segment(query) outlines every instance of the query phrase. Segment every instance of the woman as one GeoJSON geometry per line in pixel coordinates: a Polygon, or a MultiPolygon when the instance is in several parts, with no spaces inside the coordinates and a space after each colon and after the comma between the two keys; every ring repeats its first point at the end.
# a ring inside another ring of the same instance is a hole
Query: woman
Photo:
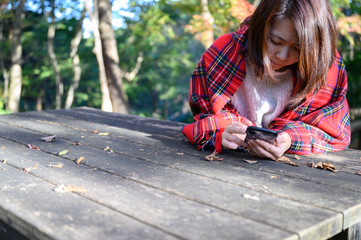
{"type": "Polygon", "coordinates": [[[343,150],[347,147],[350,141],[350,122],[346,97],[347,87],[347,78],[343,63],[336,49],[338,34],[335,21],[328,0],[262,0],[252,16],[244,21],[237,32],[224,35],[217,39],[201,58],[191,78],[189,99],[195,122],[184,127],[182,132],[198,149],[213,148],[220,153],[222,148],[235,149],[243,149],[263,158],[277,159],[285,153],[303,154],[320,153],[343,150]],[[272,129],[279,133],[277,140],[272,144],[258,139],[245,142],[246,127],[252,125],[272,129]]]}

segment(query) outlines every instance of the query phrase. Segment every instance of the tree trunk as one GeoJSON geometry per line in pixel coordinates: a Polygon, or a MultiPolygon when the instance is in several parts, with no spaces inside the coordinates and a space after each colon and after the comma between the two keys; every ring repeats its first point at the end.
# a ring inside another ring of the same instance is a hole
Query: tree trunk
{"type": "Polygon", "coordinates": [[[208,48],[213,44],[214,40],[214,35],[213,28],[214,18],[209,9],[208,4],[208,0],[201,0],[202,12],[202,17],[206,25],[209,26],[207,31],[204,31],[202,34],[202,44],[206,47],[204,48],[208,48]]]}
{"type": "Polygon", "coordinates": [[[26,0],[20,0],[17,8],[15,12],[13,27],[13,33],[12,44],[11,55],[12,65],[10,71],[10,84],[9,99],[8,110],[15,112],[19,112],[19,104],[21,95],[22,79],[22,70],[21,66],[22,54],[22,47],[21,40],[22,28],[21,23],[24,16],[24,7],[26,0]]]}
{"type": "Polygon", "coordinates": [[[62,79],[61,81],[60,71],[54,49],[54,40],[56,28],[55,21],[55,13],[54,15],[55,7],[55,0],[52,0],[51,3],[52,9],[50,15],[51,19],[51,23],[50,23],[47,36],[48,36],[48,54],[54,70],[55,75],[56,93],[56,109],[60,109],[61,108],[63,93],[64,95],[64,89],[62,79]]]}
{"type": "Polygon", "coordinates": [[[98,0],[99,18],[99,28],[101,39],[102,49],[105,68],[107,80],[108,84],[114,112],[123,113],[129,113],[128,101],[124,92],[123,88],[122,73],[119,64],[119,60],[118,53],[117,44],[113,28],[111,22],[111,4],[110,0],[98,0]]]}
{"type": "Polygon", "coordinates": [[[4,88],[3,95],[4,101],[6,104],[8,99],[9,81],[9,77],[6,67],[5,69],[3,54],[3,44],[4,40],[3,35],[3,21],[0,20],[0,42],[1,46],[0,51],[0,69],[3,75],[4,81],[4,88]]]}
{"type": "Polygon", "coordinates": [[[90,6],[90,0],[86,0],[85,2],[85,6],[86,10],[89,14],[93,27],[94,43],[94,47],[93,51],[96,56],[98,64],[99,70],[99,77],[102,95],[102,104],[101,109],[104,111],[109,111],[109,112],[113,111],[112,101],[111,100],[107,80],[104,63],[102,49],[101,39],[99,31],[99,22],[98,5],[97,0],[94,0],[94,13],[91,11],[90,6]]]}
{"type": "Polygon", "coordinates": [[[77,89],[78,88],[81,77],[81,73],[82,71],[80,65],[80,59],[78,54],[77,53],[78,49],[82,36],[82,26],[85,15],[85,7],[81,14],[81,17],[78,23],[76,30],[75,35],[71,42],[71,44],[70,55],[73,61],[73,70],[74,74],[72,82],[69,88],[65,105],[66,110],[67,109],[71,108],[72,105],[74,100],[74,94],[77,89]]]}

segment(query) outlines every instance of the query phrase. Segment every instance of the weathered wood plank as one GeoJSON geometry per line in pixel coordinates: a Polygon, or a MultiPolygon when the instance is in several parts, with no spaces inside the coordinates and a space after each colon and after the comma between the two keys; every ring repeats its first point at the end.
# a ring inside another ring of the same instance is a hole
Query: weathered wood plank
{"type": "MultiPolygon", "coordinates": [[[[180,133],[181,128],[185,125],[182,123],[169,121],[131,115],[105,112],[96,109],[86,108],[76,108],[78,109],[62,110],[57,110],[42,112],[25,112],[14,114],[11,116],[27,116],[46,119],[46,117],[58,119],[60,121],[62,120],[58,118],[66,118],[66,124],[74,127],[77,121],[92,123],[88,126],[96,126],[102,129],[104,126],[113,127],[120,127],[132,131],[136,131],[154,135],[157,135],[165,137],[169,139],[172,138],[180,140],[180,139],[184,139],[180,133]]],[[[95,129],[93,128],[87,130],[93,131],[95,129]]]]}
{"type": "Polygon", "coordinates": [[[152,239],[175,239],[175,237],[164,232],[130,218],[101,205],[73,193],[60,194],[54,191],[55,185],[44,181],[20,170],[6,165],[5,170],[1,170],[0,179],[1,184],[0,207],[0,219],[30,239],[112,239],[116,236],[117,239],[129,239],[129,236],[137,236],[141,239],[149,238],[152,239]]]}
{"type": "MultiPolygon", "coordinates": [[[[70,113],[66,110],[58,111],[52,111],[53,115],[48,112],[36,113],[38,112],[31,112],[21,113],[17,115],[8,116],[8,122],[14,122],[14,120],[20,124],[29,125],[29,117],[35,119],[42,119],[42,124],[46,123],[51,124],[58,124],[70,128],[80,129],[89,132],[96,130],[99,132],[108,132],[111,136],[115,138],[119,137],[127,140],[139,142],[139,143],[152,145],[158,148],[171,147],[177,147],[183,149],[186,153],[190,150],[195,154],[194,148],[189,149],[189,143],[186,143],[185,139],[179,131],[184,124],[148,118],[134,117],[136,119],[142,119],[136,122],[130,120],[132,116],[126,115],[118,115],[114,113],[104,113],[98,110],[86,108],[79,109],[73,109],[70,113]],[[68,118],[59,118],[59,113],[66,113],[73,118],[70,122],[68,118]],[[164,128],[169,130],[173,128],[174,132],[162,135],[164,128]],[[150,127],[144,123],[148,120],[154,122],[154,126],[150,127]],[[149,133],[139,132],[140,130],[147,131],[151,130],[153,134],[149,133]],[[75,119],[76,116],[81,117],[82,120],[75,119]],[[98,123],[89,121],[95,119],[98,123]],[[109,117],[112,120],[109,122],[109,117]],[[113,125],[108,127],[108,124],[113,125]],[[130,129],[137,129],[135,131],[130,129]],[[131,127],[129,125],[131,121],[131,127]]],[[[306,157],[300,156],[296,162],[300,164],[310,165],[311,162],[316,163],[320,161],[334,164],[339,171],[354,173],[361,172],[361,165],[356,163],[361,163],[359,151],[351,150],[345,150],[345,151],[333,153],[307,156],[306,157]]],[[[6,117],[0,119],[4,121],[6,117]]]]}
{"type": "MultiPolygon", "coordinates": [[[[216,171],[209,171],[210,168],[214,167],[214,163],[209,163],[213,165],[204,164],[200,165],[199,162],[200,158],[195,157],[191,157],[189,161],[188,160],[189,154],[176,156],[177,152],[155,150],[150,148],[144,148],[144,152],[139,151],[134,153],[138,154],[149,155],[147,156],[138,156],[142,158],[160,163],[165,164],[184,171],[194,171],[194,167],[198,169],[194,173],[199,173],[199,171],[206,176],[218,179],[227,179],[226,181],[229,181],[227,175],[232,175],[228,171],[233,168],[233,173],[237,172],[238,166],[249,168],[251,168],[250,165],[243,162],[239,162],[236,158],[243,159],[235,155],[239,153],[232,154],[236,156],[226,160],[222,163],[217,165],[216,171]],[[226,176],[220,175],[217,172],[218,168],[222,168],[222,174],[226,175],[226,176]],[[205,165],[209,166],[202,171],[203,166],[205,165]],[[196,164],[192,165],[193,161],[197,161],[196,164]],[[232,164],[230,167],[228,163],[232,164]],[[227,165],[223,164],[227,162],[227,165]],[[193,166],[193,170],[189,170],[192,168],[193,166]]],[[[306,167],[301,168],[306,173],[312,173],[305,176],[299,174],[299,170],[293,171],[294,167],[286,166],[286,165],[269,161],[261,161],[254,167],[254,170],[261,168],[266,172],[271,173],[277,172],[280,176],[286,176],[299,178],[305,180],[310,177],[316,184],[326,184],[327,186],[335,186],[340,183],[346,183],[350,178],[348,174],[344,179],[334,178],[334,181],[329,182],[335,174],[323,171],[321,175],[328,176],[324,181],[322,177],[318,177],[321,170],[314,169],[310,169],[306,167]],[[338,183],[333,184],[335,180],[338,183]],[[287,172],[282,170],[287,169],[287,172]]],[[[344,227],[351,225],[358,219],[357,212],[359,208],[357,205],[355,209],[351,209],[345,216],[349,216],[349,220],[345,219],[344,227]],[[356,216],[352,216],[353,213],[356,216]]],[[[120,141],[116,143],[117,147],[117,151],[121,153],[126,153],[126,149],[122,152],[122,149],[130,147],[131,145],[122,144],[123,142],[120,141]]],[[[91,138],[95,141],[90,144],[95,146],[95,143],[102,140],[99,138],[95,140],[95,137],[91,138]]],[[[102,143],[114,143],[115,139],[111,139],[111,141],[105,142],[101,142],[101,146],[106,146],[102,143]]],[[[349,181],[349,189],[354,187],[349,181]]],[[[132,154],[136,149],[133,146],[132,154]]],[[[359,187],[355,186],[358,192],[359,187]]],[[[340,172],[335,176],[340,176],[340,172]]],[[[233,183],[238,184],[238,180],[233,183]]],[[[228,158],[227,154],[223,157],[228,158]]],[[[160,142],[166,145],[166,142],[160,142]]],[[[332,191],[332,187],[328,188],[332,191]]],[[[257,191],[263,190],[261,189],[257,191]]]]}
{"type": "MultiPolygon", "coordinates": [[[[125,214],[163,230],[166,232],[189,239],[298,239],[297,235],[224,211],[219,209],[177,196],[143,184],[139,184],[133,168],[128,165],[128,174],[134,177],[134,181],[130,181],[122,177],[84,165],[78,165],[71,161],[66,160],[62,158],[47,154],[41,151],[26,149],[23,151],[33,152],[24,159],[18,157],[25,155],[19,153],[23,147],[0,138],[1,145],[5,147],[0,150],[0,158],[6,156],[7,164],[21,169],[32,165],[37,164],[37,168],[31,171],[31,174],[54,184],[68,184],[82,187],[88,191],[83,193],[82,192],[81,196],[125,214]],[[50,168],[48,164],[58,162],[63,164],[63,168],[50,168]]],[[[103,156],[102,160],[105,165],[104,159],[109,159],[103,156]]],[[[143,239],[137,236],[136,239],[143,239]]],[[[95,154],[97,158],[101,156],[95,154]]],[[[13,172],[11,176],[16,176],[13,172]]]]}
{"type": "MultiPolygon", "coordinates": [[[[99,123],[71,118],[61,117],[56,114],[51,114],[47,112],[25,112],[16,114],[0,116],[0,121],[32,129],[39,131],[43,130],[46,127],[58,126],[61,132],[63,127],[82,131],[82,134],[94,134],[94,132],[101,133],[109,133],[109,137],[123,139],[129,141],[134,141],[143,144],[151,145],[158,148],[179,148],[183,146],[187,149],[189,145],[181,134],[179,126],[174,126],[175,130],[171,134],[165,135],[162,131],[166,126],[166,130],[171,126],[165,125],[158,121],[158,126],[162,126],[162,128],[154,126],[144,128],[147,129],[152,129],[153,133],[141,132],[129,129],[127,129],[125,125],[123,128],[107,125],[110,123],[102,117],[103,123],[99,123]]],[[[133,120],[133,128],[137,128],[137,124],[133,120]]],[[[118,125],[123,122],[118,119],[118,125]]],[[[194,148],[193,148],[191,153],[195,153],[194,148]]],[[[88,120],[92,118],[86,117],[88,120]]],[[[145,125],[141,122],[140,124],[145,125]]]]}
{"type": "MultiPolygon", "coordinates": [[[[74,140],[81,141],[87,140],[86,144],[90,144],[104,148],[109,145],[115,144],[119,145],[124,146],[125,150],[120,152],[125,154],[129,150],[129,146],[132,150],[132,155],[138,156],[136,150],[136,149],[130,147],[134,146],[126,141],[116,140],[118,139],[112,139],[115,136],[111,133],[110,135],[111,139],[104,137],[98,136],[92,133],[86,132],[77,132],[77,136],[72,136],[72,130],[70,131],[61,127],[56,127],[55,122],[52,124],[47,124],[44,122],[36,122],[31,124],[33,129],[40,131],[44,130],[44,128],[51,130],[51,134],[57,133],[61,134],[65,137],[73,137],[74,140]]],[[[168,145],[170,141],[161,141],[155,140],[150,136],[146,135],[142,135],[142,133],[137,133],[138,134],[136,137],[140,143],[148,143],[152,145],[156,145],[156,144],[168,146],[169,150],[173,145],[168,145]]],[[[298,173],[298,171],[289,171],[282,173],[290,176],[293,174],[298,174],[294,177],[308,179],[313,176],[318,177],[316,183],[323,179],[324,175],[320,178],[318,174],[314,174],[303,176],[303,175],[314,171],[305,171],[301,174],[298,173]]],[[[205,155],[207,153],[197,152],[188,144],[183,147],[176,148],[180,150],[175,153],[177,154],[190,153],[201,156],[201,154],[205,155]]],[[[250,158],[250,155],[243,155],[239,153],[230,153],[231,156],[230,161],[224,161],[229,162],[239,165],[238,159],[250,158]],[[231,160],[236,160],[232,162],[231,160]]],[[[358,184],[354,186],[346,179],[343,183],[343,187],[348,187],[354,190],[361,190],[361,185],[358,184]]],[[[25,120],[20,122],[15,117],[12,122],[17,122],[22,125],[30,124],[25,120]]],[[[279,170],[279,166],[281,169],[283,164],[271,165],[275,166],[275,170],[279,170]]],[[[164,160],[169,163],[169,159],[165,156],[162,156],[165,158],[159,160],[164,160]]],[[[255,166],[258,168],[263,166],[258,166],[264,161],[260,161],[261,162],[255,166]]],[[[131,139],[134,136],[129,134],[127,137],[131,139]]],[[[330,183],[329,179],[328,179],[322,183],[330,183]]],[[[228,154],[223,157],[228,159],[228,154]]],[[[159,150],[154,149],[154,153],[157,150],[159,154],[159,150]]],[[[264,171],[271,171],[268,168],[264,171]]],[[[293,159],[296,162],[300,162],[300,161],[293,159]]],[[[84,122],[80,123],[85,126],[84,122]]],[[[244,166],[248,164],[243,163],[244,166]]],[[[121,134],[116,132],[115,134],[121,134]]],[[[172,159],[175,156],[171,156],[172,159]]],[[[301,157],[301,161],[302,159],[305,157],[301,157]]],[[[305,162],[306,165],[309,162],[305,162]]],[[[173,153],[168,153],[171,155],[173,153]]],[[[174,151],[172,150],[174,155],[174,151]]],[[[281,173],[280,171],[277,173],[281,173]]]]}
{"type": "MultiPolygon", "coordinates": [[[[51,114],[43,112],[39,113],[39,117],[36,112],[30,112],[19,115],[19,114],[7,117],[0,118],[1,121],[6,121],[9,123],[27,127],[35,130],[40,131],[53,125],[60,125],[63,127],[85,131],[81,133],[81,135],[88,134],[93,135],[94,128],[100,132],[105,132],[109,133],[111,138],[120,138],[125,140],[134,141],[143,144],[151,145],[160,148],[175,148],[180,149],[184,152],[194,155],[200,155],[203,153],[194,151],[194,148],[190,147],[190,144],[183,141],[175,141],[171,139],[163,139],[153,135],[129,130],[121,128],[105,126],[97,123],[87,122],[75,119],[69,122],[69,119],[60,118],[51,114]],[[28,122],[32,117],[33,119],[32,123],[28,122]],[[36,118],[41,117],[41,120],[36,120],[36,118]],[[22,115],[26,114],[26,118],[22,115]]],[[[337,169],[345,172],[349,172],[355,174],[358,170],[360,164],[354,164],[357,160],[353,160],[358,151],[347,150],[340,153],[334,153],[323,155],[311,156],[314,158],[319,157],[330,158],[341,159],[336,163],[329,160],[325,162],[330,162],[337,166],[337,169]],[[346,157],[344,156],[339,157],[340,154],[346,154],[346,157]]],[[[300,156],[299,160],[291,159],[300,164],[310,165],[311,161],[315,163],[321,160],[314,161],[307,157],[300,156]]],[[[359,157],[357,157],[358,161],[359,161],[359,157]]],[[[62,128],[57,128],[62,130],[62,128]]],[[[58,130],[53,131],[57,132],[58,130]]]]}
{"type": "Polygon", "coordinates": [[[115,113],[108,112],[104,113],[104,112],[98,109],[91,108],[85,107],[80,108],[72,109],[70,111],[66,110],[64,112],[56,110],[51,112],[58,115],[64,115],[78,119],[86,120],[91,119],[92,122],[101,123],[106,122],[113,126],[125,128],[143,132],[152,133],[163,135],[168,137],[179,133],[179,129],[181,129],[184,125],[184,123],[177,122],[146,117],[142,117],[131,115],[127,115],[115,113]],[[134,124],[136,120],[136,124],[134,124]]]}
{"type": "Polygon", "coordinates": [[[28,240],[30,239],[21,234],[17,231],[15,230],[7,224],[0,220],[0,239],[6,240],[10,239],[23,240],[28,240]]]}
{"type": "Polygon", "coordinates": [[[356,224],[355,224],[348,229],[348,240],[357,240],[361,239],[361,222],[360,222],[356,224]]]}
{"type": "MultiPolygon", "coordinates": [[[[147,185],[151,185],[178,195],[198,201],[231,212],[253,219],[285,229],[298,232],[303,239],[313,239],[323,236],[331,236],[342,230],[342,215],[322,209],[285,199],[281,199],[268,192],[267,189],[262,189],[263,193],[251,189],[222,182],[181,171],[152,163],[142,161],[137,159],[106,152],[100,149],[93,149],[87,146],[70,146],[72,144],[61,139],[54,143],[47,144],[39,142],[36,146],[45,152],[51,146],[51,152],[56,153],[66,148],[66,146],[71,147],[70,152],[65,157],[73,160],[80,156],[84,156],[86,160],[87,165],[108,171],[143,183],[147,185]],[[243,197],[245,194],[256,196],[262,200],[254,202],[243,197]],[[209,193],[212,188],[224,190],[221,192],[209,193]],[[317,222],[322,222],[323,226],[313,227],[317,222]],[[306,226],[310,226],[307,231],[301,231],[306,226]],[[301,216],[295,220],[293,216],[297,214],[301,216]],[[173,181],[166,181],[166,179],[172,179],[173,181]],[[102,159],[107,159],[106,164],[102,159]],[[263,208],[265,211],[258,211],[263,208]],[[303,214],[299,213],[303,210],[303,214]]],[[[19,132],[14,128],[10,137],[18,141],[23,141],[20,136],[31,136],[31,132],[24,129],[18,129],[19,132]]],[[[268,184],[263,181],[263,188],[268,184]]]]}

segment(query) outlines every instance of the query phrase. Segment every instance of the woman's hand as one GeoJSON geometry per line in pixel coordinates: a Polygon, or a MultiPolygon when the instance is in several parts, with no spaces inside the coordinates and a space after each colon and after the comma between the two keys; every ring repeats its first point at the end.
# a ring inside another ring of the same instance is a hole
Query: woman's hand
{"type": "Polygon", "coordinates": [[[233,122],[227,126],[222,134],[222,146],[229,149],[236,149],[241,145],[245,145],[244,140],[246,135],[246,131],[247,127],[252,125],[253,124],[249,121],[248,121],[244,124],[236,122],[233,122]]]}
{"type": "Polygon", "coordinates": [[[278,159],[290,148],[291,144],[291,137],[285,132],[281,132],[278,136],[274,144],[271,144],[265,141],[259,139],[247,141],[249,142],[243,146],[247,147],[250,151],[251,151],[251,153],[259,157],[264,158],[268,158],[273,160],[277,160],[278,159]]]}

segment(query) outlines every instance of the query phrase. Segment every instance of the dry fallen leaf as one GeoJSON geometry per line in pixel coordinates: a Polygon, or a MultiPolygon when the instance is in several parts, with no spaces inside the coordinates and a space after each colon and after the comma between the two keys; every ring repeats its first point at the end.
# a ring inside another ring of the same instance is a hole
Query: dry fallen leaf
{"type": "Polygon", "coordinates": [[[31,144],[28,144],[27,147],[31,149],[40,150],[40,149],[31,144]]]}
{"type": "Polygon", "coordinates": [[[6,160],[2,160],[2,163],[6,164],[8,162],[6,160]]]}
{"type": "Polygon", "coordinates": [[[278,178],[278,176],[274,175],[269,178],[274,179],[278,178]]]}
{"type": "Polygon", "coordinates": [[[328,170],[333,172],[337,172],[340,170],[337,170],[335,166],[333,164],[329,163],[325,163],[319,162],[316,164],[315,165],[312,161],[311,163],[311,167],[314,168],[318,168],[328,170]]]}
{"type": "Polygon", "coordinates": [[[92,130],[92,133],[97,134],[98,132],[98,130],[94,130],[93,132],[92,130]]]}
{"type": "Polygon", "coordinates": [[[216,152],[217,153],[215,150],[213,153],[204,157],[206,160],[211,161],[221,161],[224,160],[218,157],[220,156],[216,156],[216,152]]]}
{"type": "Polygon", "coordinates": [[[50,142],[55,141],[56,137],[56,135],[52,135],[54,136],[41,137],[41,141],[42,140],[46,142],[50,142]]]}
{"type": "Polygon", "coordinates": [[[249,163],[250,164],[254,164],[258,162],[257,160],[247,160],[243,159],[243,161],[249,163]]]}
{"type": "Polygon", "coordinates": [[[47,166],[49,167],[54,168],[61,168],[65,165],[64,164],[59,162],[54,162],[56,163],[51,163],[47,166]]]}
{"type": "Polygon", "coordinates": [[[57,154],[60,156],[67,154],[69,151],[70,150],[64,150],[60,152],[57,154]]]}
{"type": "Polygon", "coordinates": [[[284,156],[281,157],[275,161],[277,162],[281,162],[294,166],[300,166],[300,165],[291,161],[288,157],[284,156]]]}
{"type": "Polygon", "coordinates": [[[34,169],[35,169],[39,168],[37,166],[37,164],[31,167],[25,168],[24,167],[23,172],[29,172],[34,169]]]}
{"type": "Polygon", "coordinates": [[[72,192],[86,192],[86,190],[81,187],[75,187],[70,185],[64,186],[66,185],[58,185],[54,190],[54,191],[59,193],[72,192]]]}
{"type": "Polygon", "coordinates": [[[293,156],[297,159],[295,160],[300,160],[300,159],[299,155],[294,154],[296,155],[293,156]]]}
{"type": "Polygon", "coordinates": [[[360,171],[355,174],[360,175],[361,175],[361,171],[360,171]]]}
{"type": "Polygon", "coordinates": [[[80,164],[85,158],[83,157],[79,157],[78,159],[77,157],[76,164],[80,164]]]}
{"type": "Polygon", "coordinates": [[[108,132],[104,132],[102,133],[98,133],[98,135],[104,136],[108,136],[110,134],[108,132]]]}
{"type": "Polygon", "coordinates": [[[112,151],[108,145],[105,149],[104,147],[104,151],[113,152],[113,149],[112,151]]]}
{"type": "Polygon", "coordinates": [[[257,196],[252,196],[248,194],[243,194],[243,197],[247,199],[255,200],[256,201],[260,201],[260,198],[257,196]]]}
{"type": "Polygon", "coordinates": [[[3,146],[1,148],[3,149],[7,149],[3,146]]]}
{"type": "Polygon", "coordinates": [[[79,142],[75,142],[71,144],[75,146],[76,145],[81,145],[83,144],[79,142]]]}

